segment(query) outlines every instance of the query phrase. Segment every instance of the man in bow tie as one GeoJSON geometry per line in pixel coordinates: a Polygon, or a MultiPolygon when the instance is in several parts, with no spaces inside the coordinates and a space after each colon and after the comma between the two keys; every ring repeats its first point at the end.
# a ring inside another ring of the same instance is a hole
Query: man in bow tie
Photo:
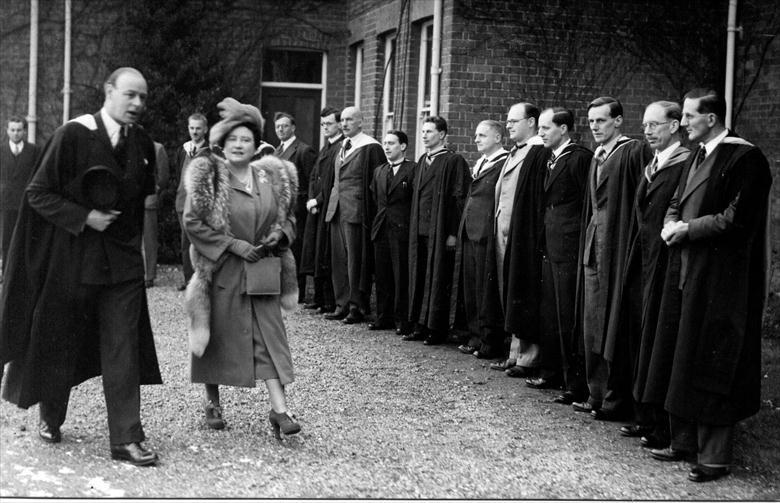
{"type": "Polygon", "coordinates": [[[0,261],[4,267],[14,227],[25,188],[32,174],[35,163],[40,153],[40,149],[35,145],[24,140],[27,130],[27,121],[19,116],[11,116],[7,122],[7,130],[8,142],[0,143],[0,240],[2,244],[0,250],[0,261]]]}
{"type": "Polygon", "coordinates": [[[193,158],[203,151],[208,149],[208,143],[205,138],[208,131],[208,123],[206,117],[200,113],[194,113],[188,117],[188,133],[191,139],[183,144],[177,153],[174,163],[179,181],[175,201],[175,209],[181,229],[180,250],[184,279],[184,283],[177,289],[184,290],[194,272],[189,253],[190,242],[184,230],[182,217],[186,195],[185,182],[187,167],[193,158]]]}
{"type": "Polygon", "coordinates": [[[688,474],[689,480],[700,483],[728,475],[733,459],[734,425],[759,411],[761,403],[761,325],[768,278],[768,251],[767,247],[769,192],[772,178],[767,159],[758,148],[725,128],[726,102],[717,91],[696,88],[685,95],[681,124],[693,144],[698,144],[696,155],[692,155],[681,174],[678,187],[666,214],[662,237],[671,250],[680,250],[680,270],[677,286],[680,290],[680,318],[665,407],[670,416],[671,447],[650,451],[654,459],[675,461],[695,456],[698,464],[688,474]]]}
{"type": "Polygon", "coordinates": [[[9,363],[2,397],[24,409],[40,402],[37,434],[45,443],[59,443],[62,439],[61,427],[65,420],[71,388],[92,377],[101,375],[106,404],[111,457],[141,466],[156,464],[158,456],[140,444],[146,438],[140,420],[140,385],[161,383],[144,286],[144,264],[141,252],[145,196],[155,194],[155,147],[142,127],[135,125],[143,112],[147,96],[147,82],[138,70],[125,67],[114,71],[104,84],[105,99],[103,108],[96,114],[79,116],[57,129],[41,156],[23,201],[0,299],[0,366],[9,363]]]}

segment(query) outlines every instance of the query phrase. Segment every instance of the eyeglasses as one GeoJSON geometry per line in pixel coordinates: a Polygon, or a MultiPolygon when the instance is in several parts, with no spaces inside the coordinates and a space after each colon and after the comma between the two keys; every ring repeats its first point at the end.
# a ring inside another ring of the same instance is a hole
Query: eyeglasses
{"type": "Polygon", "coordinates": [[[641,125],[643,130],[646,130],[655,131],[660,125],[669,123],[669,121],[662,122],[658,122],[652,121],[653,122],[642,123],[641,125]]]}
{"type": "Polygon", "coordinates": [[[506,121],[506,125],[508,126],[516,124],[524,120],[526,120],[530,117],[523,117],[525,118],[517,119],[518,120],[513,119],[509,119],[506,121]]]}
{"type": "Polygon", "coordinates": [[[332,126],[336,124],[335,122],[321,122],[321,127],[328,127],[332,126]]]}

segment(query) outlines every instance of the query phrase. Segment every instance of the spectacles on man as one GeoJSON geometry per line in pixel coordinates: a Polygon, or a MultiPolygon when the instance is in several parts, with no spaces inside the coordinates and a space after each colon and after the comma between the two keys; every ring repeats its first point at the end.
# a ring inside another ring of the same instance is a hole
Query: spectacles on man
{"type": "Polygon", "coordinates": [[[652,122],[642,123],[641,125],[643,130],[655,131],[660,125],[667,124],[669,123],[669,121],[661,122],[650,121],[652,122]]]}
{"type": "Polygon", "coordinates": [[[329,127],[335,125],[333,124],[337,124],[334,122],[321,122],[321,127],[329,127]]]}
{"type": "Polygon", "coordinates": [[[507,126],[513,125],[518,123],[524,120],[526,120],[530,117],[524,117],[520,119],[508,119],[506,122],[507,126]]]}

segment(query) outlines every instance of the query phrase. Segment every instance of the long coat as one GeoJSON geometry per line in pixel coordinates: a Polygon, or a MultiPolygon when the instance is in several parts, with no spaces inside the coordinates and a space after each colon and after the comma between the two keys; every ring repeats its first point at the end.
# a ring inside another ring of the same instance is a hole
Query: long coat
{"type": "Polygon", "coordinates": [[[689,223],[688,238],[681,247],[682,275],[682,293],[681,316],[670,381],[665,407],[671,414],[706,424],[729,425],[756,413],[760,407],[761,361],[761,329],[768,261],[766,250],[769,192],[772,178],[767,160],[759,149],[731,133],[708,157],[688,181],[693,159],[682,173],[678,190],[672,200],[666,220],[681,220],[689,223]],[[709,171],[705,166],[711,159],[709,171]]]}
{"type": "MultiPolygon", "coordinates": [[[[233,241],[242,240],[256,245],[275,227],[283,232],[288,246],[295,238],[295,220],[290,208],[294,196],[285,198],[277,177],[267,176],[252,163],[253,186],[250,192],[229,172],[224,164],[215,158],[198,158],[189,165],[184,217],[185,228],[195,251],[216,264],[212,274],[210,293],[210,338],[202,357],[191,356],[191,378],[193,382],[251,387],[255,385],[255,376],[253,330],[258,328],[283,385],[293,380],[291,358],[282,316],[279,296],[251,296],[246,293],[245,260],[227,250],[233,241]],[[214,189],[215,170],[229,185],[226,202],[217,197],[215,204],[209,197],[212,192],[221,193],[220,188],[214,189]],[[218,213],[223,214],[222,204],[227,204],[228,228],[223,230],[211,220],[218,213]],[[282,211],[285,220],[279,221],[280,206],[286,203],[286,207],[282,211]]],[[[266,157],[255,163],[266,166],[273,157],[266,157]]]]}
{"type": "Polygon", "coordinates": [[[618,346],[622,346],[620,338],[625,322],[623,288],[631,238],[635,194],[644,168],[652,157],[652,153],[646,143],[622,137],[602,165],[603,173],[601,179],[597,181],[598,169],[596,158],[592,161],[589,174],[589,187],[585,197],[579,251],[582,262],[578,273],[577,314],[578,332],[584,328],[584,351],[591,351],[609,361],[613,360],[618,346]],[[596,268],[598,277],[598,291],[590,295],[590,305],[585,305],[584,289],[588,287],[584,277],[584,267],[596,268]]]}
{"type": "MultiPolygon", "coordinates": [[[[110,273],[121,275],[121,279],[142,279],[144,272],[140,248],[145,196],[155,192],[154,168],[155,156],[153,143],[140,127],[130,128],[127,141],[126,181],[121,199],[122,215],[102,234],[83,225],[92,205],[85,200],[81,190],[81,179],[89,168],[103,165],[114,171],[121,170],[99,114],[77,118],[60,127],[46,144],[20,209],[19,225],[12,241],[0,302],[0,364],[11,363],[2,397],[24,409],[44,399],[53,399],[63,383],[71,387],[100,374],[99,335],[93,320],[85,320],[75,293],[94,264],[90,250],[106,249],[113,266],[110,273]],[[45,207],[34,210],[28,199],[32,188],[48,192],[45,207]]],[[[145,295],[138,320],[138,340],[140,384],[159,384],[161,380],[145,295]]]]}
{"type": "Polygon", "coordinates": [[[458,154],[449,151],[435,157],[431,165],[426,167],[426,155],[424,154],[418,159],[414,184],[409,232],[409,261],[410,277],[409,281],[410,321],[418,323],[434,330],[445,330],[449,324],[450,291],[454,253],[446,248],[447,236],[456,236],[458,227],[471,177],[468,165],[464,158],[458,154]],[[432,205],[429,217],[429,229],[428,246],[425,270],[418,270],[418,235],[420,216],[420,195],[428,184],[432,184],[432,205]],[[417,291],[417,278],[420,274],[425,275],[422,292],[417,291]]]}
{"type": "Polygon", "coordinates": [[[0,143],[0,242],[2,246],[2,253],[0,258],[4,258],[10,244],[11,236],[14,228],[25,189],[32,175],[37,160],[40,154],[40,149],[34,144],[23,142],[23,147],[19,155],[13,155],[8,141],[0,143]]]}
{"type": "MultiPolygon", "coordinates": [[[[679,291],[676,287],[664,297],[664,282],[669,264],[669,249],[660,235],[671,199],[677,189],[681,173],[688,160],[689,150],[681,146],[673,151],[668,161],[657,170],[655,174],[645,173],[637,189],[635,207],[637,231],[632,245],[629,262],[629,275],[636,275],[640,278],[641,294],[639,315],[641,322],[639,348],[635,369],[633,395],[636,401],[661,405],[665,400],[679,319],[679,291]],[[670,302],[674,296],[677,302],[670,302]]],[[[674,268],[679,272],[679,264],[674,268]]]]}
{"type": "MultiPolygon", "coordinates": [[[[306,206],[310,176],[317,154],[311,146],[296,138],[286,150],[279,152],[281,146],[276,149],[277,158],[291,162],[297,168],[299,187],[295,205],[295,216],[297,233],[303,239],[298,239],[291,247],[299,267],[298,274],[312,274],[305,270],[301,270],[300,264],[303,262],[302,258],[304,253],[313,253],[313,249],[304,251],[306,231],[309,222],[306,206]]],[[[312,222],[316,225],[316,218],[311,218],[312,222]]]]}
{"type": "MultiPolygon", "coordinates": [[[[302,255],[302,268],[308,275],[310,257],[313,261],[311,265],[314,276],[319,278],[330,276],[331,270],[331,254],[330,249],[329,226],[325,220],[325,216],[333,184],[335,159],[338,154],[344,136],[340,136],[334,143],[327,143],[320,151],[311,172],[309,191],[309,198],[317,201],[316,227],[308,227],[315,231],[313,256],[307,254],[308,245],[304,242],[304,251],[302,255]]],[[[303,240],[311,240],[307,233],[303,240]]]]}

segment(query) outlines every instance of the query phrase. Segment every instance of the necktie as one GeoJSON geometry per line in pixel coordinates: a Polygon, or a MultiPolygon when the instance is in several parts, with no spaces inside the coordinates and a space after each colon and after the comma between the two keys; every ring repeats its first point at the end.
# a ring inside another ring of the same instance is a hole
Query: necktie
{"type": "Polygon", "coordinates": [[[524,143],[522,144],[515,144],[510,151],[510,156],[513,157],[516,153],[519,150],[525,147],[527,145],[524,143]]]}
{"type": "Polygon", "coordinates": [[[602,168],[607,156],[606,150],[602,146],[598,147],[594,156],[596,160],[597,164],[597,180],[601,182],[602,172],[602,168]]]}
{"type": "Polygon", "coordinates": [[[703,164],[705,160],[706,156],[706,149],[703,143],[699,145],[699,149],[696,156],[696,166],[697,168],[703,164]]]}
{"type": "Polygon", "coordinates": [[[479,175],[482,169],[486,163],[487,162],[487,158],[483,157],[478,165],[475,170],[473,176],[475,178],[479,175]]]}
{"type": "Polygon", "coordinates": [[[553,169],[557,158],[554,153],[550,156],[550,157],[548,161],[547,160],[547,165],[548,171],[553,169]]]}
{"type": "Polygon", "coordinates": [[[127,141],[128,127],[129,126],[125,125],[120,128],[118,132],[116,145],[114,147],[114,153],[115,157],[121,166],[125,166],[126,162],[127,150],[127,141]]]}
{"type": "Polygon", "coordinates": [[[654,176],[658,168],[658,153],[656,152],[653,159],[650,164],[646,168],[645,175],[649,183],[654,176]]]}
{"type": "Polygon", "coordinates": [[[20,154],[21,150],[21,142],[19,143],[14,143],[13,146],[13,153],[16,157],[17,156],[20,154]]]}

